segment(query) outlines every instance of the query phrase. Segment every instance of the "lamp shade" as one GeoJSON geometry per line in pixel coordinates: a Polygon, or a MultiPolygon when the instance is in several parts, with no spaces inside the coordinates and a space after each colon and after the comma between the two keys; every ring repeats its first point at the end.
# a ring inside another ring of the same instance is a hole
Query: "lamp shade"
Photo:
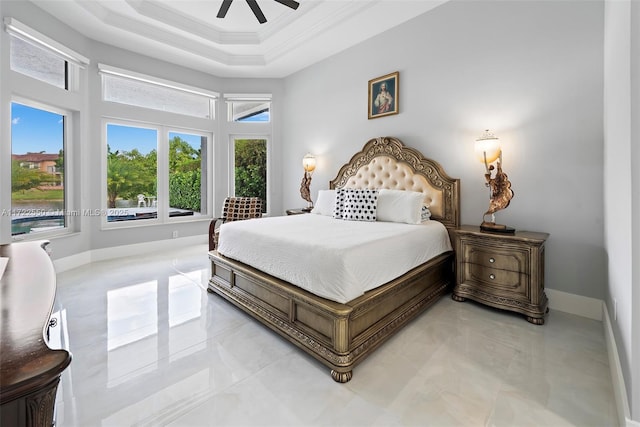
{"type": "Polygon", "coordinates": [[[316,166],[316,158],[311,154],[306,154],[303,159],[302,161],[303,167],[306,172],[312,172],[315,170],[316,166]]]}
{"type": "Polygon", "coordinates": [[[495,161],[500,155],[501,151],[501,147],[499,139],[491,132],[487,129],[480,138],[475,141],[475,151],[476,155],[480,161],[485,162],[485,154],[486,156],[486,162],[491,163],[495,161]]]}

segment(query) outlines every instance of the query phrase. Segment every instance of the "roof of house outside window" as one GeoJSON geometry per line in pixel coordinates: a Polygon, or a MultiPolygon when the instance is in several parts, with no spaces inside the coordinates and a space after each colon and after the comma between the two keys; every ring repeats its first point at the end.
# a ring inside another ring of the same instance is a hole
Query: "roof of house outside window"
{"type": "Polygon", "coordinates": [[[12,154],[12,160],[15,160],[25,162],[36,162],[51,161],[55,161],[59,159],[59,154],[43,153],[31,153],[29,152],[25,154],[12,154]]]}

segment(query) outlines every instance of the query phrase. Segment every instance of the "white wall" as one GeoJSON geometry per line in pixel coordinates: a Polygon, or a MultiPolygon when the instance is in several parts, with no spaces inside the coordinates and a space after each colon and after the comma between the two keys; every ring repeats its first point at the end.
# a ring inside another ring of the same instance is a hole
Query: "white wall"
{"type": "Polygon", "coordinates": [[[632,282],[630,283],[632,304],[631,323],[632,328],[631,360],[631,390],[630,401],[631,415],[637,426],[640,425],[640,297],[640,122],[638,118],[640,114],[640,4],[636,1],[631,3],[631,32],[630,36],[631,42],[630,54],[631,58],[631,109],[630,113],[631,121],[631,148],[632,202],[632,282]]]}
{"type": "Polygon", "coordinates": [[[604,165],[605,201],[605,245],[608,253],[609,275],[606,302],[616,342],[628,398],[631,419],[640,424],[640,366],[638,362],[640,355],[640,123],[637,119],[640,108],[640,6],[637,2],[608,0],[605,4],[605,97],[604,102],[605,116],[605,160],[604,165]]]}
{"type": "Polygon", "coordinates": [[[632,261],[632,223],[631,136],[631,79],[630,46],[631,40],[630,1],[607,1],[605,9],[605,52],[604,59],[605,81],[604,113],[605,135],[604,158],[604,182],[605,244],[608,254],[608,268],[609,276],[606,303],[615,337],[628,396],[632,396],[632,328],[633,322],[632,261]]]}
{"type": "Polygon", "coordinates": [[[635,421],[636,426],[640,426],[640,361],[640,312],[640,122],[638,118],[640,114],[640,4],[632,1],[631,8],[631,109],[630,116],[634,118],[631,124],[631,183],[632,189],[631,193],[632,201],[632,266],[631,299],[632,303],[631,314],[631,354],[629,358],[631,366],[631,391],[630,396],[631,418],[635,421]]]}
{"type": "Polygon", "coordinates": [[[474,158],[473,142],[486,127],[494,130],[504,143],[504,166],[516,194],[508,208],[498,214],[498,221],[522,229],[549,232],[546,261],[546,287],[603,300],[607,277],[603,233],[603,120],[603,3],[590,1],[570,2],[563,1],[473,2],[453,0],[395,29],[294,74],[285,79],[286,101],[285,108],[283,198],[286,208],[303,205],[298,190],[303,171],[299,163],[307,151],[320,156],[313,178],[312,194],[326,187],[341,165],[371,137],[392,135],[442,163],[449,174],[462,180],[461,222],[478,225],[488,205],[488,194],[484,184],[484,166],[474,158]],[[367,80],[395,71],[400,71],[400,114],[371,120],[367,119],[367,80]]]}

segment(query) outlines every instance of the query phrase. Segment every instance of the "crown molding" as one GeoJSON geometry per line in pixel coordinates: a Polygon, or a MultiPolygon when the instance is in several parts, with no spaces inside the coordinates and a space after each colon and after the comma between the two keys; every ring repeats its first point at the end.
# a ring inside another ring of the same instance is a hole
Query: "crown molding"
{"type": "Polygon", "coordinates": [[[265,62],[269,64],[293,50],[303,45],[323,33],[355,16],[376,5],[379,1],[364,1],[362,2],[346,2],[343,6],[333,10],[332,13],[328,13],[311,25],[302,25],[294,31],[289,32],[287,39],[268,49],[265,53],[265,62]]]}
{"type": "Polygon", "coordinates": [[[105,24],[116,29],[144,37],[153,42],[158,42],[176,49],[225,65],[232,66],[236,65],[263,66],[266,62],[263,55],[257,54],[231,54],[220,49],[211,44],[185,37],[173,31],[143,22],[109,10],[97,2],[75,1],[76,4],[105,24]]]}
{"type": "Polygon", "coordinates": [[[264,24],[257,23],[246,5],[238,4],[233,14],[224,19],[217,19],[215,11],[220,2],[213,0],[182,1],[174,0],[27,0],[71,28],[92,40],[222,77],[250,77],[273,78],[283,77],[394,27],[447,1],[438,0],[307,0],[300,2],[300,7],[295,12],[270,0],[260,0],[270,20],[264,24]]]}
{"type": "Polygon", "coordinates": [[[221,31],[209,23],[202,20],[185,14],[180,9],[171,7],[155,0],[125,0],[137,13],[148,18],[168,26],[217,44],[228,44],[257,45],[263,40],[257,32],[228,31],[221,31]]]}

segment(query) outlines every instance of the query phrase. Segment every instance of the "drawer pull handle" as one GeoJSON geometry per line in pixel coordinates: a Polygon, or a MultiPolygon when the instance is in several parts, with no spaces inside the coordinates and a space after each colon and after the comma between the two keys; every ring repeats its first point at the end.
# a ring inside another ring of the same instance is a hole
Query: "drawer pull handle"
{"type": "Polygon", "coordinates": [[[489,278],[493,280],[494,278],[495,280],[495,275],[494,274],[490,274],[489,277],[489,278]]]}
{"type": "Polygon", "coordinates": [[[494,263],[495,261],[495,260],[493,257],[489,259],[490,264],[491,263],[494,263]]]}

